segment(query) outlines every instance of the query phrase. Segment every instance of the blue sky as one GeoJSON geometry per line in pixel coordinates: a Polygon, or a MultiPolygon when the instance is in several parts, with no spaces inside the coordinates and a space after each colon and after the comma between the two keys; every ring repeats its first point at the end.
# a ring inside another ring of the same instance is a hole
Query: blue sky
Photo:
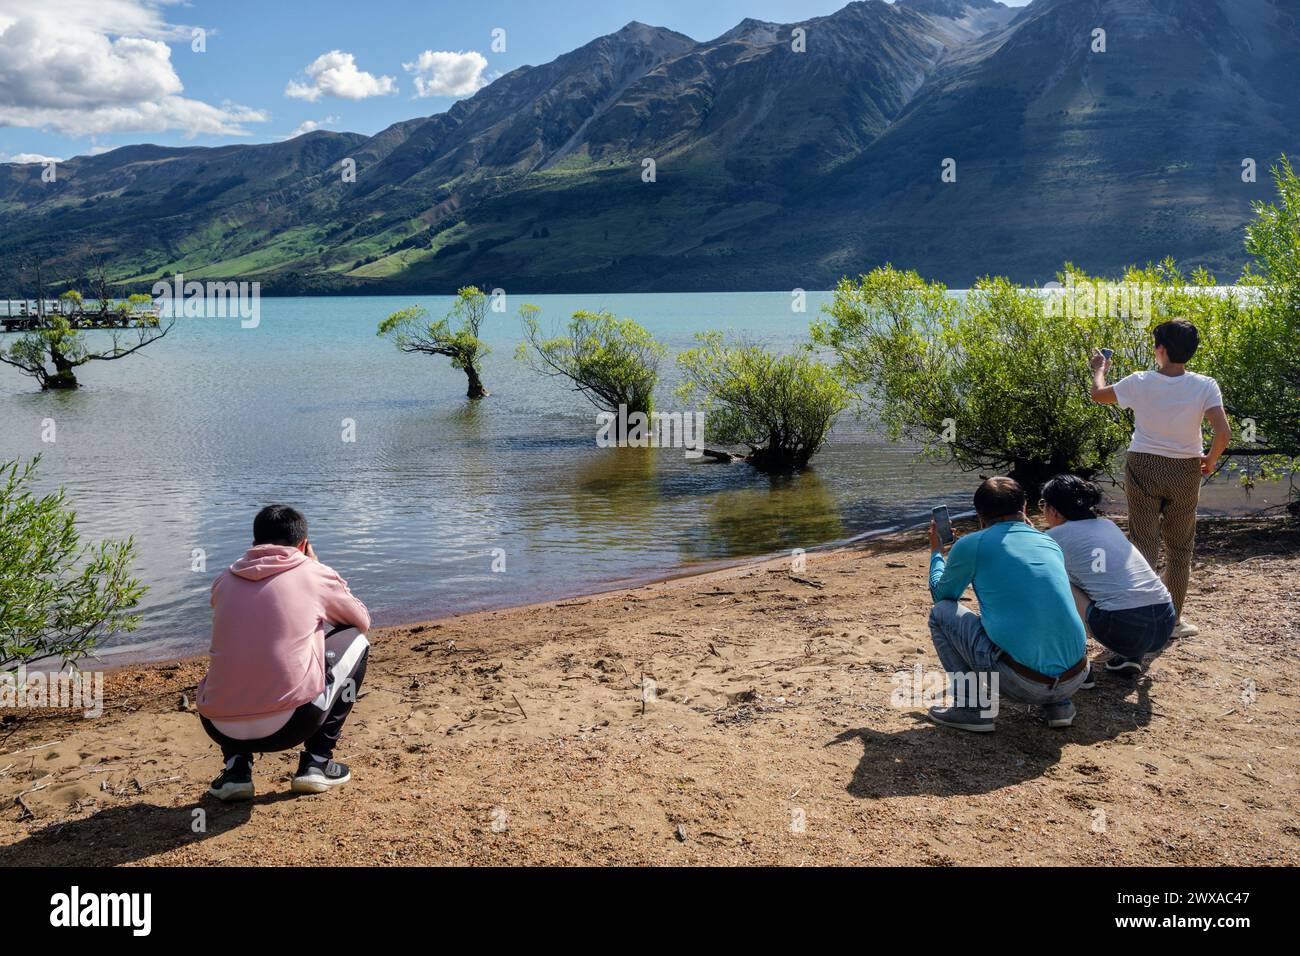
{"type": "Polygon", "coordinates": [[[0,0],[0,161],[31,161],[41,156],[63,158],[141,141],[170,145],[273,141],[313,126],[371,134],[398,120],[441,112],[495,76],[526,64],[540,64],[634,20],[674,29],[700,40],[715,37],[746,17],[793,23],[839,10],[847,0],[548,0],[544,2],[476,0],[319,0],[291,3],[255,0],[0,0]],[[195,27],[205,30],[204,52],[193,51],[195,27]],[[493,50],[493,29],[503,28],[505,51],[493,50]]]}

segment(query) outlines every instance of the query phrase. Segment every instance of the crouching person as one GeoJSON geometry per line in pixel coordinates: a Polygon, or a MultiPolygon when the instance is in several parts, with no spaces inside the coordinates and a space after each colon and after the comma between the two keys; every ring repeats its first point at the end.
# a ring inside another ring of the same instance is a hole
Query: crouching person
{"type": "Polygon", "coordinates": [[[212,588],[213,626],[209,669],[198,690],[198,708],[204,730],[220,748],[226,766],[210,787],[209,794],[223,800],[251,799],[254,793],[252,774],[253,754],[303,748],[291,788],[298,793],[319,793],[349,782],[349,767],[333,760],[334,750],[365,675],[369,648],[365,633],[372,621],[367,610],[337,573],[317,560],[307,536],[307,521],[297,510],[283,505],[270,505],[255,516],[253,548],[218,577],[212,588]],[[326,639],[331,625],[341,628],[326,639]]]}
{"type": "Polygon", "coordinates": [[[1161,653],[1172,637],[1178,617],[1170,592],[1142,554],[1117,525],[1097,512],[1103,496],[1100,489],[1093,483],[1074,475],[1061,474],[1046,482],[1040,509],[1048,526],[1047,533],[1062,547],[1078,610],[1085,627],[1097,641],[1113,652],[1104,665],[1106,672],[1129,677],[1142,673],[1144,658],[1161,653]]]}
{"type": "MultiPolygon", "coordinates": [[[[934,645],[953,686],[989,686],[1000,696],[1042,706],[1048,727],[1070,727],[1076,713],[1071,697],[1089,678],[1084,628],[1077,613],[1060,546],[1030,525],[1025,516],[1026,495],[1019,484],[1008,477],[986,479],[973,497],[982,530],[956,539],[946,560],[933,523],[930,530],[931,556],[929,582],[934,604],[929,623],[934,645]],[[979,614],[958,603],[967,586],[972,586],[979,601],[979,614]]],[[[995,715],[969,701],[957,700],[954,707],[930,707],[928,716],[937,723],[978,733],[995,730],[995,715]]]]}

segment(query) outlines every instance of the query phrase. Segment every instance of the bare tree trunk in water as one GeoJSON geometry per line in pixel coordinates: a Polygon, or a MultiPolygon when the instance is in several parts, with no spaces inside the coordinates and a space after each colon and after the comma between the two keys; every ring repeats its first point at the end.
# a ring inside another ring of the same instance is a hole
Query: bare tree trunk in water
{"type": "Polygon", "coordinates": [[[43,389],[75,389],[80,386],[72,370],[76,367],[57,349],[51,348],[51,360],[56,370],[55,375],[43,377],[41,384],[43,389]]]}
{"type": "Polygon", "coordinates": [[[467,365],[466,370],[468,381],[467,398],[474,399],[478,399],[489,396],[489,393],[483,385],[479,376],[477,369],[472,365],[467,365]]]}

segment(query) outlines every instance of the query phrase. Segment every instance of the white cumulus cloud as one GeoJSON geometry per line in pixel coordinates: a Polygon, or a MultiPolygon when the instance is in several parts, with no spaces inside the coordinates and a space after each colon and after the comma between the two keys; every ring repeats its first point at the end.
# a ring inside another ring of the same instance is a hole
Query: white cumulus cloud
{"type": "Polygon", "coordinates": [[[415,62],[403,64],[405,70],[413,74],[417,97],[447,96],[452,97],[463,97],[471,95],[487,84],[484,73],[488,65],[486,58],[476,51],[456,52],[426,50],[419,55],[415,62]]]}
{"type": "Polygon", "coordinates": [[[291,139],[309,132],[335,125],[339,122],[339,116],[328,116],[320,120],[309,119],[300,124],[297,128],[285,137],[285,139],[291,139]]]}
{"type": "Polygon", "coordinates": [[[230,104],[215,105],[184,97],[182,83],[171,62],[171,50],[164,39],[190,35],[187,29],[166,24],[156,3],[146,0],[45,0],[39,3],[0,0],[0,126],[45,128],[69,135],[177,130],[187,134],[248,135],[247,123],[264,121],[266,116],[258,110],[230,104]]]}
{"type": "Polygon", "coordinates": [[[30,164],[52,162],[62,162],[61,158],[34,153],[17,153],[10,155],[0,154],[0,163],[25,164],[30,164]]]}
{"type": "Polygon", "coordinates": [[[393,94],[397,91],[395,78],[388,76],[377,76],[357,68],[353,54],[334,50],[318,57],[304,69],[302,80],[291,80],[284,91],[287,96],[315,102],[323,95],[350,100],[359,100],[374,96],[393,94]]]}

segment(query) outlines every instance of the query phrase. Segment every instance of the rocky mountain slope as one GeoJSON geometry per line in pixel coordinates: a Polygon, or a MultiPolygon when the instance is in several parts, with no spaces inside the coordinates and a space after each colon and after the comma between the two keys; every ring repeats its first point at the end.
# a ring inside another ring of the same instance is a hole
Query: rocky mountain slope
{"type": "Polygon", "coordinates": [[[469,282],[532,291],[817,288],[889,260],[961,286],[990,271],[1043,282],[1067,259],[1100,272],[1171,254],[1232,276],[1242,260],[1241,233],[1253,200],[1270,198],[1267,165],[1295,147],[1300,109],[1292,77],[1300,52],[1296,12],[1289,0],[1037,0],[1021,9],[989,0],[861,0],[829,16],[789,25],[747,20],[708,42],[636,22],[543,65],[516,69],[442,114],[399,123],[372,137],[319,131],[283,143],[178,149],[138,145],[61,163],[57,184],[42,184],[38,166],[0,165],[0,285],[17,295],[38,256],[48,277],[74,277],[99,258],[115,278],[145,285],[160,275],[258,278],[274,291],[447,291],[469,282]],[[1241,181],[1245,159],[1257,161],[1259,182],[1241,181]],[[955,161],[956,182],[940,181],[945,159],[955,161]],[[345,159],[356,161],[355,183],[340,174],[345,159]]]}

